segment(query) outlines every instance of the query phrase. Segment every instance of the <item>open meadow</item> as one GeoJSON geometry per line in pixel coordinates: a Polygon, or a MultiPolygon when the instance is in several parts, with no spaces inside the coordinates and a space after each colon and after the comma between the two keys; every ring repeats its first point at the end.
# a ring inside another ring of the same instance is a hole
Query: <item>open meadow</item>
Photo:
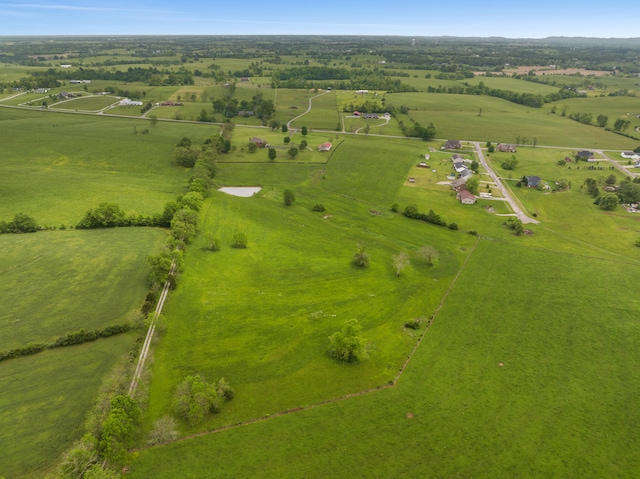
{"type": "MultiPolygon", "coordinates": [[[[57,478],[56,468],[73,443],[91,430],[96,463],[110,468],[115,477],[140,478],[513,477],[635,477],[640,469],[640,374],[639,273],[640,213],[601,209],[582,186],[589,177],[600,190],[625,178],[604,156],[637,173],[619,153],[640,148],[640,140],[570,119],[570,114],[608,115],[608,130],[620,119],[630,120],[625,134],[640,137],[637,56],[625,43],[608,42],[585,58],[589,46],[474,40],[340,37],[327,41],[309,37],[115,37],[107,39],[0,39],[0,129],[2,140],[0,166],[0,239],[0,352],[51,342],[69,333],[126,323],[132,329],[108,338],[0,361],[0,479],[57,478]],[[621,56],[616,75],[537,77],[555,85],[499,76],[472,76],[469,70],[494,71],[539,57],[540,66],[558,62],[553,55],[607,70],[621,56]],[[105,202],[114,203],[129,217],[165,214],[163,228],[128,227],[82,230],[75,228],[86,212],[105,202]],[[128,395],[143,408],[139,425],[106,415],[110,397],[127,391],[146,325],[156,324],[148,359],[128,395]],[[330,337],[354,318],[361,324],[364,347],[356,361],[343,363],[330,354],[330,337]],[[478,141],[489,166],[477,165],[478,197],[474,204],[463,204],[450,183],[456,178],[453,153],[475,170],[478,141]],[[212,383],[223,377],[234,390],[232,401],[219,389],[189,390],[179,384],[196,373],[212,383]],[[551,95],[570,84],[588,97],[559,100],[535,109],[524,95],[551,95]],[[513,93],[510,101],[486,95],[434,93],[433,88],[460,90],[479,84],[513,93]],[[34,218],[41,231],[12,235],[12,221],[19,212],[34,218]],[[168,292],[161,315],[145,317],[141,309],[168,292]],[[218,189],[245,186],[262,188],[251,197],[232,196],[218,189]],[[527,217],[520,236],[508,226],[520,206],[527,217]],[[490,151],[488,143],[518,143],[516,154],[490,151]],[[549,189],[517,186],[522,177],[536,175],[549,189]],[[577,149],[594,150],[598,163],[575,162],[577,149]],[[390,112],[391,118],[363,119],[352,111],[390,112]],[[516,201],[506,201],[491,175],[495,172],[516,201]],[[114,106],[123,96],[143,102],[143,106],[114,106]],[[444,150],[446,139],[462,140],[460,150],[444,150]],[[62,92],[76,92],[80,97],[64,101],[62,92]]],[[[69,479],[88,479],[89,474],[75,473],[69,479]]]]}

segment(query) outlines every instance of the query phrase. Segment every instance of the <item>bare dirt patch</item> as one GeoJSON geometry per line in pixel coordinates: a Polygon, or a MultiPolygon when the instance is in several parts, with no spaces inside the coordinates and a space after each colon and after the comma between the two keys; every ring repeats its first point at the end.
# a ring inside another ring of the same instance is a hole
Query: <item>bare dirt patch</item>
{"type": "Polygon", "coordinates": [[[412,419],[414,416],[412,412],[408,412],[406,416],[408,419],[412,419]]]}

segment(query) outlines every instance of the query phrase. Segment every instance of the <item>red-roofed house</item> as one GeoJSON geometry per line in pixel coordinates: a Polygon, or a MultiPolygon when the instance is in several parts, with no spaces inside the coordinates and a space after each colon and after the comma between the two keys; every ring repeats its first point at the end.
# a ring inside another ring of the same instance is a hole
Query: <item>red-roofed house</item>
{"type": "Polygon", "coordinates": [[[331,147],[332,149],[332,145],[330,142],[326,142],[318,146],[318,151],[322,151],[320,152],[326,151],[330,151],[331,147]]]}
{"type": "Polygon", "coordinates": [[[458,192],[457,197],[457,199],[460,199],[461,203],[464,204],[475,204],[476,200],[476,197],[471,193],[467,190],[466,189],[458,192]]]}

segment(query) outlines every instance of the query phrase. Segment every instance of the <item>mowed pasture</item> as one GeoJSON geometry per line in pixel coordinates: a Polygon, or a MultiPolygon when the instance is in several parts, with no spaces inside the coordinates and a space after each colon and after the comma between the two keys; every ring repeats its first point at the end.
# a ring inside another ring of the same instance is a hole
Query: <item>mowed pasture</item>
{"type": "Polygon", "coordinates": [[[0,297],[0,329],[4,332],[0,338],[0,350],[7,350],[38,342],[51,342],[57,337],[83,329],[91,330],[127,322],[140,306],[147,289],[146,277],[149,271],[146,261],[147,255],[161,248],[165,235],[162,231],[150,228],[121,228],[117,229],[83,231],[54,231],[29,234],[0,236],[0,273],[3,284],[3,293],[0,297]]]}
{"type": "Polygon", "coordinates": [[[96,96],[83,97],[72,100],[55,103],[49,106],[51,108],[67,110],[84,111],[96,112],[116,103],[120,100],[116,97],[105,95],[96,96]]]}
{"type": "Polygon", "coordinates": [[[174,200],[177,195],[183,192],[190,172],[175,166],[172,156],[174,146],[184,135],[201,144],[209,135],[216,133],[218,127],[159,122],[155,128],[146,122],[82,115],[0,109],[0,126],[3,132],[3,157],[0,163],[0,220],[10,221],[16,213],[25,213],[35,218],[39,224],[52,226],[75,225],[89,208],[93,208],[102,202],[116,202],[125,212],[149,215],[161,212],[166,202],[174,200]],[[135,129],[149,128],[149,135],[135,134],[135,129]],[[33,136],[33,131],[38,131],[37,142],[33,136]]]}
{"type": "Polygon", "coordinates": [[[640,328],[635,320],[638,304],[628,296],[637,281],[637,262],[599,260],[592,257],[530,248],[523,237],[514,244],[482,240],[396,387],[253,424],[136,453],[129,475],[133,478],[152,477],[334,477],[339,466],[339,476],[414,477],[450,477],[458,475],[473,477],[588,477],[632,477],[639,467],[637,453],[640,442],[638,409],[630,406],[640,391],[640,374],[631,366],[639,361],[640,328]],[[224,465],[211,472],[211,462],[203,457],[226,457],[224,465]],[[581,285],[589,277],[588,291],[558,285],[581,285]],[[416,449],[428,460],[416,460],[416,449]],[[611,288],[611,278],[616,278],[617,288],[611,288]]]}
{"type": "MultiPolygon", "coordinates": [[[[309,170],[296,181],[292,176],[282,176],[255,198],[237,198],[217,193],[205,205],[201,231],[219,237],[223,249],[213,254],[200,238],[190,247],[182,280],[166,307],[168,331],[157,349],[150,400],[150,420],[170,412],[173,387],[186,375],[199,372],[211,379],[223,376],[236,388],[237,398],[219,415],[195,429],[208,428],[264,416],[285,409],[315,403],[369,388],[383,386],[394,378],[418,337],[402,328],[407,319],[431,315],[476,238],[469,235],[417,221],[389,212],[388,205],[395,199],[420,145],[404,146],[415,153],[402,159],[375,153],[376,141],[352,140],[350,149],[345,140],[325,168],[325,180],[317,170],[309,170]],[[360,365],[344,366],[336,363],[327,356],[328,336],[350,318],[360,319],[372,348],[370,359],[360,365]],[[438,248],[442,258],[437,266],[429,267],[417,258],[416,251],[425,244],[438,248]],[[371,267],[359,270],[350,263],[358,243],[364,243],[371,257],[371,267]],[[393,268],[392,256],[406,250],[412,263],[398,278],[393,268]],[[250,243],[247,250],[235,250],[228,247],[235,232],[245,232],[250,243]],[[282,188],[293,187],[297,200],[291,208],[282,205],[282,188]],[[350,154],[358,148],[371,156],[367,165],[350,154]],[[314,204],[325,204],[325,213],[310,211],[314,204]],[[359,172],[359,182],[349,175],[359,172]]],[[[385,145],[386,152],[397,150],[399,145],[385,145]]]]}
{"type": "MultiPolygon", "coordinates": [[[[300,129],[303,125],[310,129],[339,130],[340,120],[336,102],[336,95],[332,92],[328,92],[320,95],[312,99],[312,107],[311,111],[296,119],[292,123],[292,127],[300,129]]],[[[299,113],[300,115],[306,110],[302,109],[299,113]]]]}
{"type": "Polygon", "coordinates": [[[92,407],[102,379],[120,358],[133,348],[133,338],[126,334],[83,344],[44,352],[31,356],[0,362],[0,474],[7,478],[15,479],[43,477],[57,464],[62,453],[83,435],[86,414],[92,407]]]}
{"type": "Polygon", "coordinates": [[[386,94],[387,104],[399,107],[404,104],[410,108],[409,116],[424,126],[433,121],[439,138],[455,138],[484,141],[515,143],[518,136],[526,136],[531,142],[535,136],[539,145],[564,146],[578,148],[634,149],[638,142],[594,126],[584,125],[559,114],[551,114],[545,109],[531,108],[496,98],[480,96],[416,93],[386,94]]]}

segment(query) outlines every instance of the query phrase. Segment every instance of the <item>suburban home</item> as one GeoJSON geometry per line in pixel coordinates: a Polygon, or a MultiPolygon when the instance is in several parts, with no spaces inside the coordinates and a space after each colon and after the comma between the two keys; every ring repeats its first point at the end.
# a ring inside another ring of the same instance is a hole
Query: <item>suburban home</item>
{"type": "Polygon", "coordinates": [[[326,142],[321,144],[318,146],[318,151],[324,152],[326,151],[330,151],[332,147],[332,145],[330,142],[326,142]]]}
{"type": "Polygon", "coordinates": [[[515,153],[516,151],[516,145],[512,144],[498,144],[496,148],[498,150],[496,151],[504,152],[515,153]]]}
{"type": "Polygon", "coordinates": [[[456,162],[454,162],[454,169],[455,169],[457,173],[461,173],[462,171],[467,170],[467,168],[464,162],[458,161],[456,162]]]}
{"type": "Polygon", "coordinates": [[[249,82],[250,78],[249,80],[249,77],[241,77],[240,80],[242,82],[249,82]]]}
{"type": "Polygon", "coordinates": [[[456,198],[460,200],[462,204],[467,204],[471,205],[476,203],[476,197],[471,193],[467,190],[466,189],[459,191],[458,194],[457,193],[456,198]]]}
{"type": "Polygon", "coordinates": [[[582,159],[586,159],[594,155],[593,154],[591,151],[584,150],[577,152],[577,156],[581,158],[582,159]]]}
{"type": "Polygon", "coordinates": [[[465,168],[464,170],[460,172],[460,177],[465,179],[465,180],[471,177],[473,174],[471,171],[465,168]]]}
{"type": "Polygon", "coordinates": [[[451,185],[454,190],[459,191],[466,188],[466,178],[458,178],[460,179],[456,179],[451,182],[451,185]]]}
{"type": "Polygon", "coordinates": [[[636,161],[640,160],[640,153],[630,152],[624,152],[620,155],[624,158],[631,159],[636,161]]]}
{"type": "Polygon", "coordinates": [[[362,113],[358,111],[354,111],[352,115],[355,116],[361,116],[362,114],[362,113]]]}
{"type": "Polygon", "coordinates": [[[42,93],[46,93],[50,90],[46,88],[37,88],[34,91],[35,93],[44,94],[42,93]]]}
{"type": "Polygon", "coordinates": [[[537,188],[540,184],[542,180],[539,176],[525,176],[526,182],[528,187],[533,188],[537,188]]]}
{"type": "Polygon", "coordinates": [[[252,138],[251,138],[250,142],[255,144],[257,147],[262,148],[266,147],[267,145],[267,141],[259,138],[258,137],[254,137],[252,138]]]}
{"type": "Polygon", "coordinates": [[[455,162],[458,161],[462,161],[465,159],[457,153],[453,155],[451,159],[455,162]]]}
{"type": "Polygon", "coordinates": [[[374,113],[364,113],[363,115],[362,113],[362,118],[367,119],[379,119],[378,114],[374,113]]]}
{"type": "Polygon", "coordinates": [[[460,149],[462,146],[460,141],[458,140],[447,140],[447,141],[444,146],[444,149],[450,150],[451,149],[460,149]]]}

